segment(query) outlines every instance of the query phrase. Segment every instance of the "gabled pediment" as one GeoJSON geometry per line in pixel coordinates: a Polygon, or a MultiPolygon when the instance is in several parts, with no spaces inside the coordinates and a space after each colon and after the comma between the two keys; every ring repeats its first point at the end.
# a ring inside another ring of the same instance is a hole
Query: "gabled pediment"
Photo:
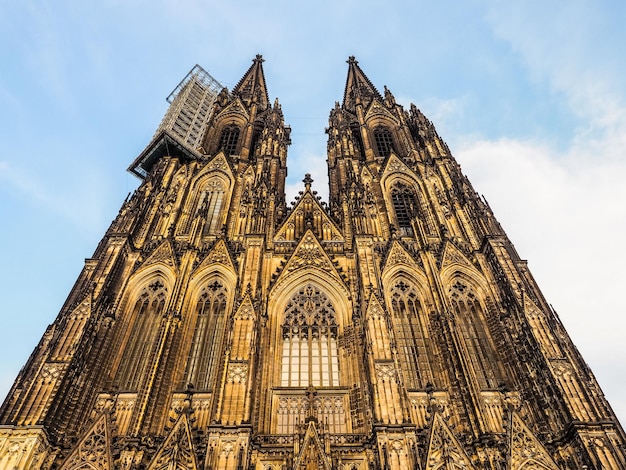
{"type": "Polygon", "coordinates": [[[383,272],[396,265],[403,265],[412,269],[421,269],[419,264],[398,240],[394,240],[389,249],[387,255],[382,264],[382,270],[383,272]]]}
{"type": "Polygon", "coordinates": [[[326,455],[324,448],[314,423],[311,421],[308,425],[306,433],[305,433],[299,454],[294,461],[293,469],[299,469],[303,468],[306,469],[313,468],[321,470],[332,470],[330,459],[330,456],[326,455]]]}
{"type": "Polygon", "coordinates": [[[209,266],[219,264],[228,267],[231,271],[236,271],[235,266],[225,242],[223,239],[219,239],[204,258],[199,264],[196,269],[197,272],[209,266]]]}
{"type": "Polygon", "coordinates": [[[234,315],[234,320],[246,320],[255,319],[256,315],[252,301],[249,293],[246,293],[241,303],[237,309],[234,315]]]}
{"type": "Polygon", "coordinates": [[[462,267],[469,267],[475,269],[473,265],[464,253],[457,247],[451,242],[447,241],[445,244],[440,260],[440,270],[448,267],[454,265],[462,267]]]}
{"type": "Polygon", "coordinates": [[[186,414],[182,414],[170,432],[148,467],[148,470],[198,470],[196,459],[195,450],[192,442],[191,433],[188,420],[186,414]]]}
{"type": "Polygon", "coordinates": [[[394,173],[398,173],[409,176],[413,179],[417,180],[418,178],[416,174],[394,153],[391,153],[384,165],[381,174],[381,180],[385,179],[394,173]]]}
{"type": "Polygon", "coordinates": [[[244,105],[239,97],[235,97],[230,103],[226,105],[224,109],[215,117],[215,122],[235,116],[246,121],[249,121],[250,116],[244,105]]]}
{"type": "Polygon", "coordinates": [[[427,457],[423,468],[426,470],[440,470],[444,469],[448,470],[457,469],[467,470],[476,468],[472,464],[464,449],[458,440],[452,432],[440,414],[436,413],[433,420],[430,435],[427,457]]]}
{"type": "Polygon", "coordinates": [[[317,238],[326,241],[337,241],[344,242],[344,237],[340,230],[330,218],[318,200],[310,191],[306,191],[292,210],[290,214],[278,230],[273,241],[294,241],[299,240],[307,230],[311,230],[317,238]]]}
{"type": "Polygon", "coordinates": [[[384,309],[381,303],[377,297],[374,293],[372,293],[369,300],[366,311],[366,320],[370,318],[374,318],[375,319],[379,318],[384,317],[385,313],[384,309]]]}
{"type": "Polygon", "coordinates": [[[144,267],[155,264],[162,264],[171,267],[176,267],[177,263],[172,246],[169,240],[165,240],[160,244],[159,244],[155,250],[145,259],[141,265],[141,267],[144,267]]]}
{"type": "Polygon", "coordinates": [[[196,182],[199,178],[200,179],[209,173],[216,171],[220,171],[227,174],[231,180],[234,179],[234,176],[230,165],[223,151],[220,150],[217,154],[204,165],[201,170],[195,178],[196,182]]]}
{"type": "Polygon", "coordinates": [[[533,469],[546,470],[556,470],[559,468],[551,456],[543,445],[526,425],[518,414],[514,412],[511,417],[510,434],[509,438],[510,466],[511,470],[533,469]]]}
{"type": "Polygon", "coordinates": [[[66,470],[89,468],[101,470],[109,470],[113,468],[111,454],[111,427],[109,421],[108,413],[102,413],[86,431],[59,469],[66,470]]]}
{"type": "Polygon", "coordinates": [[[301,239],[294,252],[286,264],[278,279],[284,277],[302,269],[316,269],[321,270],[343,284],[344,282],[328,255],[320,243],[311,230],[308,230],[301,239]]]}
{"type": "Polygon", "coordinates": [[[366,112],[365,117],[366,122],[370,119],[375,117],[377,118],[381,118],[397,123],[397,120],[387,107],[382,103],[380,99],[375,98],[370,105],[366,112]]]}

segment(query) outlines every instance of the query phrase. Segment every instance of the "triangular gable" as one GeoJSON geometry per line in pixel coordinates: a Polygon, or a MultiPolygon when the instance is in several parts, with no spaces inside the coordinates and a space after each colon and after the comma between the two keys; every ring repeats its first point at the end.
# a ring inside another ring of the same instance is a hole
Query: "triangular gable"
{"type": "Polygon", "coordinates": [[[511,420],[509,440],[510,464],[509,469],[514,470],[531,468],[534,469],[556,470],[559,468],[551,456],[546,449],[526,425],[518,414],[513,412],[511,420]]]}
{"type": "Polygon", "coordinates": [[[175,267],[176,263],[174,253],[171,244],[168,240],[164,240],[145,260],[142,264],[142,267],[147,266],[153,264],[163,264],[171,267],[175,267]]]}
{"type": "Polygon", "coordinates": [[[248,121],[250,117],[248,112],[239,97],[237,97],[232,101],[215,117],[215,121],[228,118],[228,116],[238,116],[244,120],[248,121]]]}
{"type": "Polygon", "coordinates": [[[470,267],[474,268],[472,264],[467,258],[453,243],[447,242],[444,247],[443,253],[440,260],[440,269],[453,265],[470,267]]]}
{"type": "Polygon", "coordinates": [[[373,318],[378,318],[384,316],[385,312],[379,300],[373,292],[370,297],[366,311],[366,319],[373,318]]]}
{"type": "Polygon", "coordinates": [[[232,271],[236,271],[234,264],[227,247],[225,242],[223,239],[219,239],[211,249],[204,259],[200,263],[196,270],[198,271],[203,269],[211,265],[220,264],[229,267],[232,271]]]}
{"type": "Polygon", "coordinates": [[[393,122],[397,122],[396,118],[382,102],[378,99],[374,99],[366,112],[365,117],[365,121],[373,117],[382,117],[390,120],[393,122]]]}
{"type": "Polygon", "coordinates": [[[307,212],[318,211],[321,215],[323,227],[328,227],[329,231],[324,239],[324,233],[315,234],[320,238],[326,241],[330,240],[339,241],[345,241],[341,232],[335,224],[330,218],[315,196],[310,191],[306,191],[292,210],[290,214],[278,230],[274,238],[275,241],[293,241],[297,239],[299,234],[291,227],[298,227],[304,224],[298,224],[297,217],[303,217],[302,213],[307,212]]]}
{"type": "Polygon", "coordinates": [[[465,451],[457,439],[447,425],[439,413],[436,413],[434,417],[431,430],[427,456],[424,466],[424,470],[435,469],[462,469],[466,470],[475,468],[471,463],[465,451]]]}
{"type": "Polygon", "coordinates": [[[256,316],[253,304],[251,299],[249,293],[246,293],[245,297],[236,311],[234,316],[234,320],[248,320],[252,319],[256,316]]]}
{"type": "Polygon", "coordinates": [[[213,158],[206,163],[200,172],[196,177],[196,181],[212,171],[219,170],[225,173],[232,179],[234,179],[233,173],[231,169],[230,165],[223,151],[219,151],[213,158]]]}
{"type": "Polygon", "coordinates": [[[411,176],[413,179],[418,180],[417,175],[402,161],[395,153],[391,153],[386,162],[381,172],[381,180],[387,177],[393,173],[399,173],[411,176]]]}
{"type": "Polygon", "coordinates": [[[337,271],[329,257],[311,230],[307,230],[285,266],[279,278],[301,269],[317,268],[321,270],[335,278],[343,284],[343,280],[337,271]]]}
{"type": "Polygon", "coordinates": [[[399,264],[407,266],[415,269],[419,268],[419,265],[404,247],[398,240],[394,240],[391,245],[391,246],[383,263],[382,268],[383,271],[392,267],[399,264]]]}
{"type": "Polygon", "coordinates": [[[186,414],[182,414],[170,432],[148,467],[148,470],[198,470],[196,459],[195,450],[193,445],[188,420],[186,414]]]}
{"type": "Polygon", "coordinates": [[[107,413],[102,413],[88,429],[61,466],[59,470],[86,469],[109,470],[113,468],[110,448],[111,444],[110,425],[107,413]]]}
{"type": "Polygon", "coordinates": [[[294,469],[307,468],[314,468],[322,470],[330,470],[332,469],[329,456],[326,455],[324,448],[320,439],[313,421],[310,421],[308,425],[299,454],[295,460],[293,467],[294,469]]]}

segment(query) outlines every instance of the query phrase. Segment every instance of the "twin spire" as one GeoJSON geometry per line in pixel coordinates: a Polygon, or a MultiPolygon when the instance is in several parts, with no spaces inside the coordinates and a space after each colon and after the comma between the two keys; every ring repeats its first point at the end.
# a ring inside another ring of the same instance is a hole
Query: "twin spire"
{"type": "MultiPolygon", "coordinates": [[[[357,61],[354,56],[350,56],[347,62],[349,66],[343,99],[343,107],[349,111],[354,112],[357,104],[369,105],[374,98],[383,99],[381,95],[359,66],[357,61]]],[[[244,102],[248,105],[255,101],[260,110],[266,110],[270,102],[263,70],[262,64],[264,60],[261,54],[257,54],[253,61],[252,65],[233,89],[233,93],[239,95],[244,102]]]]}

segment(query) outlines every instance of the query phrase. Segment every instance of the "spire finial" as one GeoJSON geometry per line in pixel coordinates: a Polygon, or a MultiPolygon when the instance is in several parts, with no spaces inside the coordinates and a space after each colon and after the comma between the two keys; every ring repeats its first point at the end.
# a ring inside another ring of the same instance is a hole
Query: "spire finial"
{"type": "Polygon", "coordinates": [[[305,184],[305,190],[307,190],[307,191],[311,189],[311,185],[313,181],[310,174],[308,172],[306,175],[305,173],[305,178],[302,180],[305,184]]]}
{"type": "Polygon", "coordinates": [[[358,63],[358,62],[355,57],[356,56],[349,56],[349,58],[347,62],[348,64],[353,65],[351,64],[357,65],[358,63]]]}
{"type": "Polygon", "coordinates": [[[252,61],[255,63],[263,63],[264,61],[264,60],[261,54],[257,54],[254,60],[252,61]]]}

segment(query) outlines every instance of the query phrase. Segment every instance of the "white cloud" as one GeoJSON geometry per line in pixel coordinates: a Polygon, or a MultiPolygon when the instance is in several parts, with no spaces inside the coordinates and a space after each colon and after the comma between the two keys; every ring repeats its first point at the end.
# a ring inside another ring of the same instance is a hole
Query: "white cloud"
{"type": "MultiPolygon", "coordinates": [[[[469,142],[457,150],[456,155],[477,191],[485,195],[502,225],[516,247],[521,257],[529,259],[529,266],[548,301],[553,304],[573,339],[602,383],[610,383],[615,375],[626,377],[626,351],[622,345],[623,332],[626,328],[626,298],[622,295],[624,276],[622,266],[626,264],[626,254],[621,247],[626,235],[626,187],[623,183],[626,172],[626,162],[601,158],[602,153],[598,142],[585,149],[577,147],[563,153],[541,144],[510,140],[469,142]]],[[[623,390],[611,387],[610,400],[620,416],[626,416],[626,394],[623,390]]],[[[604,142],[608,154],[614,145],[610,139],[604,142]]]]}

